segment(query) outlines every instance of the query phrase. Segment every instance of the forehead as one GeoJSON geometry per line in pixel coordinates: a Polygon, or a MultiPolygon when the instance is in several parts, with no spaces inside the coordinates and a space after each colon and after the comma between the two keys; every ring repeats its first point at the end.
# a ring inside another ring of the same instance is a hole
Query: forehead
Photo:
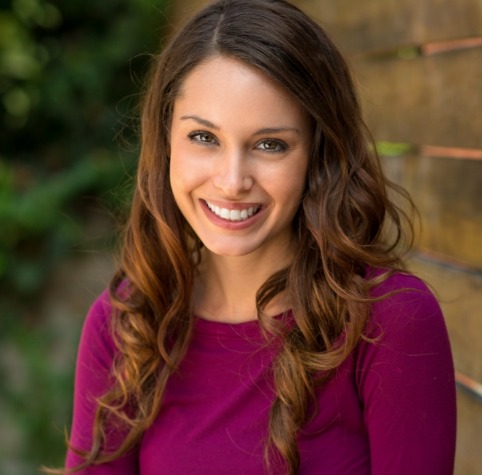
{"type": "Polygon", "coordinates": [[[180,90],[181,95],[192,83],[205,79],[212,81],[229,76],[230,79],[236,79],[237,81],[248,80],[250,76],[257,77],[259,81],[265,83],[266,87],[281,88],[277,83],[257,67],[248,64],[236,58],[219,54],[215,54],[206,58],[194,67],[182,80],[180,90]]]}
{"type": "Polygon", "coordinates": [[[283,87],[263,72],[236,59],[223,56],[215,56],[199,64],[185,77],[174,105],[174,115],[181,110],[193,109],[190,111],[207,115],[214,120],[216,116],[222,117],[237,114],[239,119],[244,118],[271,120],[276,117],[301,122],[308,121],[307,114],[297,100],[283,87]]]}

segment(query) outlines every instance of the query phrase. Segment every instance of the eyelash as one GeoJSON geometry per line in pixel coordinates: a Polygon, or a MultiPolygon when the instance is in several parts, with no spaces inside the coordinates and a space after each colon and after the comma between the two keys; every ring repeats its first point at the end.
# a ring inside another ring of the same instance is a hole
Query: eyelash
{"type": "MultiPolygon", "coordinates": [[[[269,153],[280,153],[284,152],[289,148],[287,144],[283,141],[278,139],[271,139],[267,138],[260,141],[256,144],[256,148],[262,151],[269,153]],[[276,150],[260,148],[261,145],[266,145],[267,143],[276,144],[276,150]]],[[[199,131],[194,131],[188,134],[189,140],[202,146],[212,146],[218,143],[214,135],[209,132],[198,130],[199,131]],[[200,140],[200,135],[211,140],[212,141],[200,140]]]]}
{"type": "Polygon", "coordinates": [[[284,152],[289,148],[287,144],[285,142],[278,139],[264,139],[257,144],[257,149],[260,145],[269,143],[277,145],[275,150],[269,149],[260,149],[269,153],[280,153],[284,152]]]}
{"type": "Polygon", "coordinates": [[[204,131],[194,131],[188,134],[188,136],[189,140],[204,146],[208,146],[213,145],[214,142],[217,142],[215,138],[211,133],[204,131]],[[212,142],[208,142],[195,137],[198,137],[201,136],[207,137],[213,140],[212,142]]]}

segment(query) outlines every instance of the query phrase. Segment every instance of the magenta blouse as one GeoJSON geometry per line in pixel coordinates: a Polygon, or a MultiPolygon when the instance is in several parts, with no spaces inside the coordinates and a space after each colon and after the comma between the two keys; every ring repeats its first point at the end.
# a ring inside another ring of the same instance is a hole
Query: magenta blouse
{"type": "MultiPolygon", "coordinates": [[[[297,435],[301,458],[299,475],[447,475],[453,474],[456,422],[454,371],[446,328],[438,303],[424,284],[415,277],[399,273],[375,288],[374,296],[396,290],[405,289],[374,304],[367,330],[368,336],[379,337],[375,343],[362,341],[338,369],[331,380],[316,391],[318,409],[297,435]]],[[[269,411],[274,396],[271,366],[276,351],[264,341],[257,321],[238,324],[229,324],[197,319],[192,342],[178,372],[169,380],[161,411],[134,451],[111,463],[92,467],[79,473],[83,475],[244,475],[281,474],[283,469],[275,463],[270,473],[263,464],[263,449],[267,432],[269,411]]],[[[112,309],[105,291],[93,305],[86,319],[79,348],[75,385],[75,397],[71,441],[74,446],[84,449],[90,448],[95,398],[108,390],[110,367],[117,352],[108,328],[112,309]]],[[[65,467],[73,467],[82,460],[69,450],[65,467]]],[[[118,444],[120,435],[114,431],[108,443],[111,448],[118,444]]]]}

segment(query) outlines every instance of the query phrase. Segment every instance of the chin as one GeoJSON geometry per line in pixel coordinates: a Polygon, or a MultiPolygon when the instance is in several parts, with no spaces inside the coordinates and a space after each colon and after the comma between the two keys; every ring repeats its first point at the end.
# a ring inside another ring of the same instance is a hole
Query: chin
{"type": "Polygon", "coordinates": [[[231,257],[238,257],[245,256],[257,251],[261,246],[256,243],[248,243],[246,239],[242,239],[243,242],[213,242],[213,240],[206,240],[202,241],[204,247],[206,251],[214,255],[220,256],[231,257]]]}
{"type": "Polygon", "coordinates": [[[248,255],[254,252],[255,249],[248,248],[244,247],[212,246],[208,246],[204,245],[206,251],[213,255],[225,257],[240,257],[248,255]]]}

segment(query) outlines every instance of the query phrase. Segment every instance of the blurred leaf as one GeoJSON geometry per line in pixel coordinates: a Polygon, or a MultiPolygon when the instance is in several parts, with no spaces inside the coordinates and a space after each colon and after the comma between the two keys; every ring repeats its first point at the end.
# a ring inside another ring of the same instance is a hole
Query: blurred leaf
{"type": "Polygon", "coordinates": [[[140,1],[132,0],[77,1],[13,0],[10,9],[0,10],[0,147],[2,153],[0,173],[0,219],[3,225],[0,231],[0,285],[22,295],[41,289],[44,274],[68,248],[82,240],[82,223],[84,211],[95,199],[106,201],[111,208],[122,210],[130,189],[128,184],[135,165],[135,140],[122,150],[115,140],[121,130],[126,130],[124,136],[130,140],[136,136],[131,127],[135,99],[139,86],[133,79],[144,75],[150,55],[157,50],[159,42],[158,32],[163,22],[164,1],[140,1]]]}
{"type": "MultiPolygon", "coordinates": [[[[37,321],[36,299],[49,280],[49,276],[64,256],[72,250],[104,246],[114,235],[114,228],[110,224],[97,235],[90,235],[92,216],[95,212],[109,221],[109,213],[100,211],[104,207],[118,214],[125,214],[131,191],[137,151],[136,133],[132,125],[141,82],[151,55],[158,50],[167,0],[14,0],[0,6],[0,316],[0,350],[0,376],[3,382],[0,397],[0,409],[16,421],[22,439],[14,454],[5,454],[22,464],[21,474],[37,473],[36,467],[43,463],[61,464],[64,450],[62,430],[69,418],[73,361],[61,371],[55,365],[53,352],[60,337],[37,321]],[[5,347],[12,353],[13,363],[8,367],[5,347]],[[119,143],[119,134],[128,142],[119,143]]],[[[3,455],[0,447],[0,473],[11,473],[2,467],[3,455]]]]}

